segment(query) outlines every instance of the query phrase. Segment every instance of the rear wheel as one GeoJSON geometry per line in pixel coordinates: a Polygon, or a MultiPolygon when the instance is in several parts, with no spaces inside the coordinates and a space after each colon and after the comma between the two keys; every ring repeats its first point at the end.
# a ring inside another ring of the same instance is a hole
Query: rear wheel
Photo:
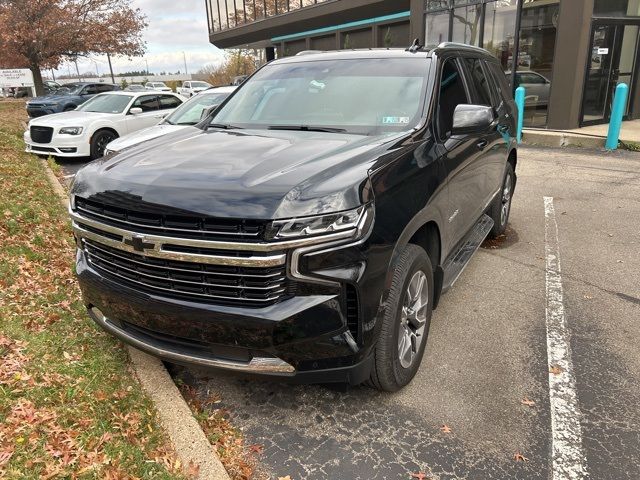
{"type": "Polygon", "coordinates": [[[513,168],[511,164],[507,163],[505,175],[503,182],[501,191],[496,197],[490,209],[489,213],[494,222],[494,225],[489,235],[494,238],[498,237],[504,233],[508,223],[512,199],[515,183],[515,176],[513,168]]]}
{"type": "Polygon", "coordinates": [[[433,292],[433,271],[429,257],[422,247],[410,244],[406,246],[396,263],[393,279],[382,323],[381,333],[374,350],[374,363],[369,384],[378,389],[391,392],[396,391],[407,385],[414,377],[420,365],[423,356],[431,319],[433,292]]]}
{"type": "Polygon", "coordinates": [[[117,138],[117,134],[115,132],[108,130],[99,130],[93,135],[91,139],[90,152],[90,158],[93,160],[102,157],[104,153],[106,146],[112,141],[117,138]]]}

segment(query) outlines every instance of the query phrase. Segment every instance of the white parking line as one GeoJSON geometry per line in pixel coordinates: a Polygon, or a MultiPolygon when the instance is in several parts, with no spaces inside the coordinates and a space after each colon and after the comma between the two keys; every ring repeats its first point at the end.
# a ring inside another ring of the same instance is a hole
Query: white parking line
{"type": "Polygon", "coordinates": [[[546,294],[546,323],[552,436],[552,480],[575,480],[587,478],[586,460],[582,448],[582,435],[579,409],[569,343],[569,333],[566,325],[559,253],[558,230],[552,197],[544,197],[545,217],[546,294]]]}

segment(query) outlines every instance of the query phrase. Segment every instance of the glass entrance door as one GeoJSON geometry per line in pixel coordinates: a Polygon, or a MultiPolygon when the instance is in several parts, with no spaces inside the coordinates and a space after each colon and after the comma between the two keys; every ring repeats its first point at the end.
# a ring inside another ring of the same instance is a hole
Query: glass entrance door
{"type": "MultiPolygon", "coordinates": [[[[632,99],[635,88],[636,70],[640,26],[637,22],[631,23],[627,22],[623,23],[593,23],[590,56],[588,63],[583,97],[582,118],[582,124],[606,123],[610,117],[612,103],[617,83],[625,82],[630,88],[629,99],[632,99]]],[[[625,115],[630,113],[628,105],[625,115]]]]}

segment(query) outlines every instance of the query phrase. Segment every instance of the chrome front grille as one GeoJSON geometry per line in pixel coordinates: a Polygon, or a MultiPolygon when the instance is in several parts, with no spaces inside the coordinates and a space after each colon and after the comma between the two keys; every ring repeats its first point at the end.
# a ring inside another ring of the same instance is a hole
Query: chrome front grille
{"type": "Polygon", "coordinates": [[[221,266],[190,262],[175,261],[149,257],[116,249],[91,240],[83,239],[82,244],[88,263],[101,273],[115,278],[121,282],[146,291],[176,298],[255,307],[266,306],[279,300],[291,289],[286,278],[284,265],[266,268],[221,266]]]}
{"type": "Polygon", "coordinates": [[[108,199],[119,206],[97,200],[91,200],[80,198],[76,198],[76,211],[87,218],[93,219],[102,223],[143,233],[187,238],[217,240],[249,240],[254,241],[263,238],[265,229],[265,222],[257,220],[237,219],[226,219],[193,215],[181,212],[167,213],[167,209],[156,205],[130,199],[123,195],[117,196],[111,194],[108,199]]]}
{"type": "MultiPolygon", "coordinates": [[[[270,242],[260,239],[250,241],[242,236],[247,230],[248,222],[236,223],[238,236],[223,240],[199,236],[199,230],[179,230],[167,214],[159,221],[155,211],[148,215],[160,222],[154,227],[141,223],[140,211],[133,208],[103,206],[101,211],[89,211],[90,202],[75,196],[71,202],[69,214],[77,241],[91,267],[102,275],[131,288],[166,297],[202,302],[248,307],[266,307],[295,294],[296,283],[287,276],[287,254],[292,250],[292,262],[299,248],[345,240],[353,236],[354,231],[340,231],[317,238],[303,238],[270,242]],[[117,221],[114,211],[124,214],[117,221]]],[[[200,222],[198,228],[207,224],[200,222]]],[[[295,277],[292,267],[291,279],[295,277]]],[[[221,231],[215,230],[214,237],[221,231]]]]}

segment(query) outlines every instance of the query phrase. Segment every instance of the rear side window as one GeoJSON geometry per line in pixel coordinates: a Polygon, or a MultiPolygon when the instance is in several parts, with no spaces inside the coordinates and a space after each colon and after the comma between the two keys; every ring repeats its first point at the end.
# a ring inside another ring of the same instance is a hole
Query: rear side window
{"type": "Polygon", "coordinates": [[[440,80],[440,84],[438,106],[438,128],[441,138],[445,138],[450,135],[453,125],[453,116],[456,107],[461,104],[470,104],[462,75],[456,60],[450,59],[444,63],[440,80]]]}
{"type": "Polygon", "coordinates": [[[177,107],[182,103],[177,97],[170,95],[161,95],[160,98],[160,109],[172,109],[177,107]]]}
{"type": "Polygon", "coordinates": [[[100,85],[96,85],[96,89],[98,93],[106,92],[115,90],[113,85],[101,84],[100,85]]]}
{"type": "Polygon", "coordinates": [[[489,69],[491,73],[499,95],[501,101],[511,97],[509,84],[508,83],[506,74],[502,70],[498,63],[488,61],[485,64],[489,69]]]}
{"type": "Polygon", "coordinates": [[[484,69],[483,69],[481,60],[477,58],[466,58],[464,60],[470,75],[471,81],[473,82],[477,95],[477,102],[479,105],[492,106],[492,99],[491,92],[492,84],[490,84],[484,69]]]}
{"type": "Polygon", "coordinates": [[[134,101],[131,108],[137,107],[141,108],[145,112],[154,111],[159,109],[158,100],[156,95],[146,95],[140,97],[134,101]]]}

